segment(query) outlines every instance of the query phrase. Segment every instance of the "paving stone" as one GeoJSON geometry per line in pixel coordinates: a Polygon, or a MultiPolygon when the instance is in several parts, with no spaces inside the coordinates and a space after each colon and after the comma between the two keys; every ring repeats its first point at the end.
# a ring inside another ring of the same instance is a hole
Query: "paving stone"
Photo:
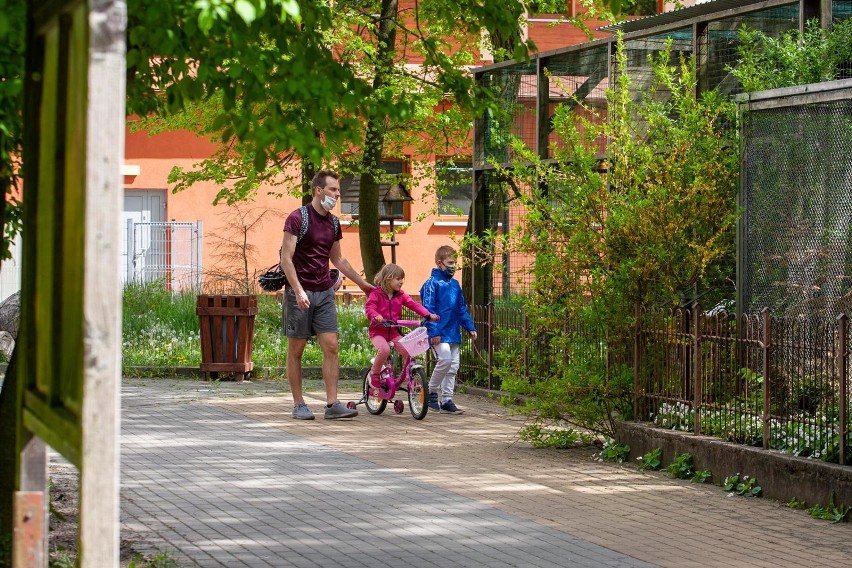
{"type": "MultiPolygon", "coordinates": [[[[122,522],[151,543],[172,549],[184,566],[470,566],[474,567],[545,566],[800,566],[804,558],[811,567],[844,565],[852,555],[851,524],[832,525],[768,500],[729,498],[719,487],[695,485],[629,466],[593,462],[587,450],[534,450],[516,438],[523,420],[491,400],[459,394],[454,398],[467,412],[459,416],[430,413],[422,422],[389,409],[381,416],[362,415],[347,421],[293,421],[289,416],[293,400],[276,384],[211,385],[197,380],[124,380],[122,440],[122,522]]],[[[309,406],[319,409],[324,399],[323,393],[306,393],[309,406]]],[[[342,392],[343,401],[358,395],[342,392]]]]}

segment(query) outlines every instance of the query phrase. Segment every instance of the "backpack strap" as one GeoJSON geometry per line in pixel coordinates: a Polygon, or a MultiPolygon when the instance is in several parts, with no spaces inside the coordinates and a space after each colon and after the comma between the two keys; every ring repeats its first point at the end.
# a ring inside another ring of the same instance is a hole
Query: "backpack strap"
{"type": "Polygon", "coordinates": [[[339,220],[335,215],[330,213],[332,220],[334,228],[335,236],[335,240],[341,233],[341,228],[339,220]]]}
{"type": "Polygon", "coordinates": [[[301,206],[299,210],[301,215],[301,224],[298,236],[297,237],[297,243],[301,241],[307,233],[309,228],[310,218],[309,212],[306,206],[301,206]]]}
{"type": "MultiPolygon", "coordinates": [[[[310,215],[307,206],[301,206],[299,210],[301,215],[301,224],[298,236],[297,237],[297,243],[301,241],[308,232],[310,215]]],[[[333,214],[329,213],[334,227],[335,239],[341,234],[341,226],[338,217],[333,214]]]]}

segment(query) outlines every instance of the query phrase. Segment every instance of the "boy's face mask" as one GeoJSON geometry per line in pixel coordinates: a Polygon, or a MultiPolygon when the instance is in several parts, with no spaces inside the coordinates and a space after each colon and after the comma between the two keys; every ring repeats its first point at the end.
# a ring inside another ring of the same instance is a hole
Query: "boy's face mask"
{"type": "Polygon", "coordinates": [[[456,264],[448,265],[446,263],[442,263],[442,269],[447,275],[451,277],[455,274],[456,270],[456,264]]]}

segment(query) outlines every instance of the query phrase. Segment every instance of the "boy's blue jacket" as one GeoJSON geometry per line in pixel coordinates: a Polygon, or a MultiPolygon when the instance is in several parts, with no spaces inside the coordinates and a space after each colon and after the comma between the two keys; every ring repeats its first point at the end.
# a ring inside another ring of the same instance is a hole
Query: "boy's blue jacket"
{"type": "Polygon", "coordinates": [[[440,336],[442,343],[461,343],[460,326],[469,332],[476,329],[465,302],[460,284],[442,270],[438,268],[433,268],[430,276],[420,289],[420,299],[423,306],[430,312],[441,316],[439,321],[429,321],[424,324],[427,329],[429,337],[440,336]]]}

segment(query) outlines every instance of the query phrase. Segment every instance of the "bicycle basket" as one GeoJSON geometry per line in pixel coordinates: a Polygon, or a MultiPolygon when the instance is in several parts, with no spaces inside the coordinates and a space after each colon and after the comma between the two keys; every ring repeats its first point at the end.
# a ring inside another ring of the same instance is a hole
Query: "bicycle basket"
{"type": "Polygon", "coordinates": [[[426,352],[429,348],[429,340],[426,328],[422,326],[415,328],[415,329],[403,337],[397,340],[397,343],[401,345],[408,353],[412,357],[426,352]]]}

